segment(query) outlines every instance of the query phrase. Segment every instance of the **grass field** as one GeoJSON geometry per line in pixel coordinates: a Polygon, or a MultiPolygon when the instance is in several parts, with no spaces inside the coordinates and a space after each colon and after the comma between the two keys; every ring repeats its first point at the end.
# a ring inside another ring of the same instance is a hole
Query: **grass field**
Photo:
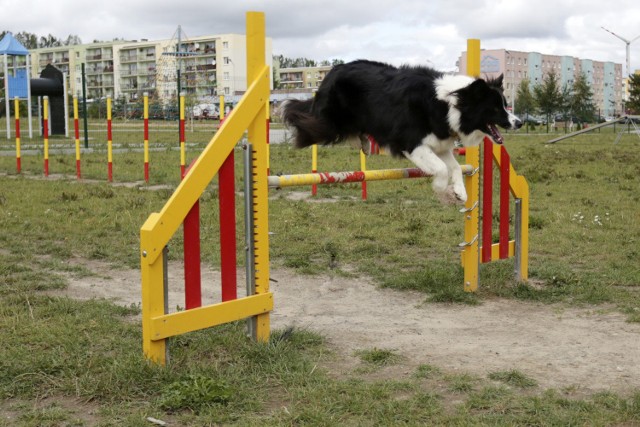
{"type": "MultiPolygon", "coordinates": [[[[81,302],[54,295],[66,285],[67,277],[94,275],[70,260],[81,258],[111,263],[114,268],[138,268],[139,228],[149,214],[160,209],[179,181],[179,156],[168,141],[152,153],[151,184],[118,185],[142,180],[142,155],[136,147],[137,135],[114,155],[114,185],[107,184],[104,145],[96,144],[96,152],[83,155],[83,181],[76,182],[74,154],[51,154],[50,167],[55,179],[35,179],[42,175],[42,153],[24,155],[22,176],[15,175],[15,157],[0,155],[0,361],[0,426],[150,425],[147,416],[181,425],[640,425],[640,389],[623,395],[606,392],[577,397],[565,390],[540,390],[529,376],[519,371],[500,371],[482,379],[462,371],[446,372],[437,366],[420,365],[407,381],[384,376],[385,367],[401,363],[402,355],[385,349],[367,349],[358,354],[364,367],[339,376],[330,368],[339,363],[324,337],[307,330],[276,330],[268,344],[251,343],[245,338],[242,323],[181,336],[172,341],[172,365],[166,369],[150,365],[142,359],[139,307],[121,307],[99,300],[81,302]]],[[[462,241],[462,217],[455,207],[443,207],[435,200],[427,179],[369,183],[369,202],[361,203],[359,185],[319,188],[318,203],[296,200],[305,189],[280,190],[270,195],[271,263],[304,274],[329,274],[355,278],[365,275],[384,287],[418,290],[434,303],[476,304],[499,298],[572,306],[586,306],[623,313],[629,322],[640,322],[640,232],[639,137],[630,133],[614,144],[616,133],[604,131],[553,145],[543,145],[550,135],[510,135],[506,143],[516,170],[527,178],[531,189],[530,245],[530,282],[514,283],[511,260],[483,266],[479,293],[464,294],[457,244],[462,241]]],[[[202,198],[203,258],[208,263],[218,263],[216,189],[214,184],[202,198]]],[[[272,173],[301,173],[309,170],[310,153],[284,144],[271,147],[272,173]]],[[[320,150],[320,170],[357,170],[358,156],[349,146],[320,150]]],[[[371,157],[368,168],[407,167],[407,162],[385,157],[371,157]]],[[[181,259],[181,237],[174,237],[170,258],[181,259]]],[[[195,141],[188,149],[188,161],[194,158],[205,142],[195,141]]],[[[242,197],[237,197],[238,221],[241,227],[242,197]]],[[[0,151],[11,152],[12,144],[2,141],[0,151]]],[[[238,176],[242,155],[236,154],[238,176]]],[[[73,148],[71,140],[59,144],[73,148]]]]}

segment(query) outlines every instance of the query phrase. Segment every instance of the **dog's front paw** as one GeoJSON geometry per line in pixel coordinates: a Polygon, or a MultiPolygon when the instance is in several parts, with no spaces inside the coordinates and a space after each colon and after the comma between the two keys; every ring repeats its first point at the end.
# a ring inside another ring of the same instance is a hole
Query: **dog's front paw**
{"type": "Polygon", "coordinates": [[[465,193],[464,189],[461,195],[453,186],[448,186],[445,191],[437,193],[439,201],[443,204],[451,205],[460,204],[464,204],[467,199],[466,191],[465,193]]]}
{"type": "Polygon", "coordinates": [[[453,185],[453,186],[452,190],[457,200],[461,202],[461,203],[465,203],[467,200],[467,194],[464,185],[453,185]]]}

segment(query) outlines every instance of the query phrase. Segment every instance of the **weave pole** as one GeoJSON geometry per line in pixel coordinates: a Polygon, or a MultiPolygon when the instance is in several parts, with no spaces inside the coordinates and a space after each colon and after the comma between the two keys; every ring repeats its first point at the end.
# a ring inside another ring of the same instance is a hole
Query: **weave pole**
{"type": "Polygon", "coordinates": [[[184,178],[185,174],[186,155],[185,150],[185,97],[184,93],[181,93],[179,99],[179,126],[180,160],[180,173],[182,178],[184,178]]]}
{"type": "Polygon", "coordinates": [[[43,96],[43,128],[44,150],[44,173],[45,177],[49,177],[49,125],[48,123],[49,119],[49,115],[48,111],[49,107],[49,100],[48,96],[43,96]]]}
{"type": "Polygon", "coordinates": [[[107,140],[108,168],[108,172],[107,176],[108,182],[113,182],[113,164],[112,135],[112,101],[111,96],[107,96],[107,140]]]}
{"type": "Polygon", "coordinates": [[[73,99],[73,104],[74,126],[75,145],[76,165],[76,173],[77,179],[81,179],[81,159],[80,157],[81,153],[80,148],[79,125],[78,99],[74,94],[73,99]]]}
{"type": "Polygon", "coordinates": [[[148,93],[144,91],[143,98],[143,112],[144,134],[144,178],[146,183],[150,182],[149,181],[149,104],[148,93]]]}
{"type": "Polygon", "coordinates": [[[14,99],[15,123],[16,143],[16,170],[18,174],[21,173],[21,145],[20,124],[19,101],[19,97],[16,96],[14,99]]]}

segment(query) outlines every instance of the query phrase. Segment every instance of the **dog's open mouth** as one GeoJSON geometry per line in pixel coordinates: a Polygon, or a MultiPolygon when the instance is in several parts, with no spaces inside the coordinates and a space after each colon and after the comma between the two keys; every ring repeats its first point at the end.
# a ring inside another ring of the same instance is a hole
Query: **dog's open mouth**
{"type": "Polygon", "coordinates": [[[490,134],[493,140],[496,144],[502,144],[504,143],[504,139],[503,137],[496,126],[491,124],[487,124],[487,126],[490,132],[490,134]]]}

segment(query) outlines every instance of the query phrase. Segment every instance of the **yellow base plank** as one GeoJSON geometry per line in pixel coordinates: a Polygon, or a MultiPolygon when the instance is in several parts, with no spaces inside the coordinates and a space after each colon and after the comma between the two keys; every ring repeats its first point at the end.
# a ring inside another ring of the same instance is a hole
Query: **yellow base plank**
{"type": "Polygon", "coordinates": [[[239,320],[256,315],[264,314],[273,310],[273,295],[269,292],[198,308],[164,315],[153,318],[150,323],[150,339],[155,341],[165,339],[174,336],[239,320]]]}

